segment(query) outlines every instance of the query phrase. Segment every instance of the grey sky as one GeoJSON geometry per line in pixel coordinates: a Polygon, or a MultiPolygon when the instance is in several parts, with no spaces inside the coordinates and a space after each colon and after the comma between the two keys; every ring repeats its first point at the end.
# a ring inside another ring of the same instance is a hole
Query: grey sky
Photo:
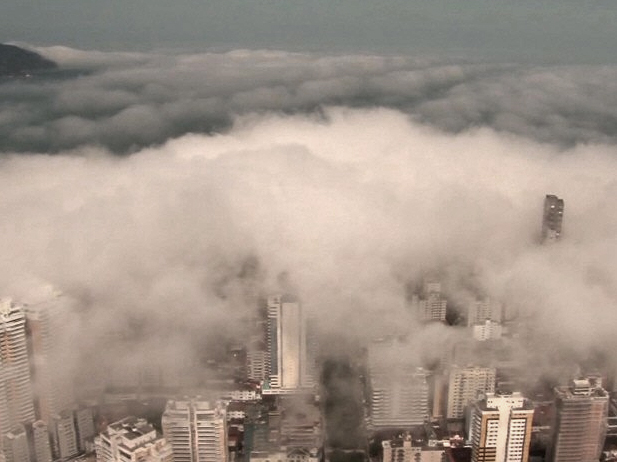
{"type": "Polygon", "coordinates": [[[28,0],[4,0],[0,17],[0,41],[23,41],[38,45],[62,44],[80,48],[117,49],[190,48],[194,49],[256,47],[329,51],[371,51],[385,53],[461,55],[481,59],[561,63],[617,63],[617,2],[610,0],[575,1],[571,0],[397,0],[376,1],[358,0],[161,0],[55,0],[51,2],[28,0]]]}

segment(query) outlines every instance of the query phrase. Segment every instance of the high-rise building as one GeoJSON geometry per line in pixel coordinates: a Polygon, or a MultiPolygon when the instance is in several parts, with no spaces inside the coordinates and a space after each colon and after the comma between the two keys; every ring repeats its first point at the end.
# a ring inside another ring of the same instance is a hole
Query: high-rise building
{"type": "Polygon", "coordinates": [[[4,453],[6,458],[6,462],[30,462],[29,448],[27,434],[23,425],[16,425],[12,430],[4,435],[3,440],[4,453]]]}
{"type": "Polygon", "coordinates": [[[496,370],[493,368],[469,366],[465,367],[455,366],[450,370],[448,392],[448,400],[446,417],[449,419],[460,419],[464,418],[467,407],[475,402],[479,396],[488,393],[493,393],[495,389],[496,370]]]}
{"type": "Polygon", "coordinates": [[[75,428],[76,428],[79,450],[83,452],[88,451],[90,445],[95,436],[94,415],[92,408],[86,407],[79,407],[74,412],[75,428]]]}
{"type": "Polygon", "coordinates": [[[547,452],[547,461],[554,462],[594,462],[598,460],[601,454],[607,429],[607,421],[609,402],[609,395],[602,387],[601,382],[596,379],[573,380],[569,386],[556,388],[556,417],[553,429],[552,443],[547,452]]]}
{"type": "Polygon", "coordinates": [[[267,313],[268,318],[267,333],[267,340],[268,364],[267,377],[263,389],[263,394],[278,394],[293,393],[299,390],[312,387],[314,383],[312,360],[308,355],[306,321],[301,304],[297,300],[284,296],[272,296],[268,298],[267,313]]]}
{"type": "Polygon", "coordinates": [[[487,393],[481,400],[477,401],[472,410],[469,425],[469,437],[472,447],[472,462],[527,462],[529,458],[529,449],[531,437],[533,414],[533,405],[519,393],[501,394],[487,393]]]}
{"type": "Polygon", "coordinates": [[[408,358],[404,351],[406,346],[396,343],[385,342],[387,343],[376,343],[369,348],[369,363],[371,406],[371,423],[374,428],[401,428],[424,423],[429,417],[429,389],[426,370],[409,363],[408,358]]]}
{"type": "Polygon", "coordinates": [[[542,233],[541,237],[543,242],[553,242],[559,239],[561,235],[564,206],[564,200],[554,195],[546,195],[544,203],[542,226],[542,233]]]}
{"type": "Polygon", "coordinates": [[[62,332],[63,326],[66,326],[66,305],[67,301],[61,294],[50,289],[43,299],[25,307],[26,323],[32,360],[32,367],[35,389],[37,417],[51,426],[51,417],[70,407],[72,399],[72,392],[69,371],[65,369],[66,363],[62,363],[64,356],[59,343],[67,338],[62,332]]]}
{"type": "Polygon", "coordinates": [[[472,326],[480,324],[484,324],[487,320],[498,323],[502,322],[502,316],[503,308],[502,304],[486,296],[485,298],[471,301],[468,306],[468,326],[472,326]]]}
{"type": "Polygon", "coordinates": [[[222,402],[212,403],[198,399],[169,400],[162,418],[163,434],[172,447],[174,462],[227,462],[226,408],[222,402]]]}
{"type": "Polygon", "coordinates": [[[157,435],[156,430],[146,420],[133,417],[128,417],[108,425],[107,429],[95,438],[95,446],[97,462],[173,462],[172,446],[162,437],[157,435]]]}
{"type": "Polygon", "coordinates": [[[49,433],[47,424],[43,420],[39,420],[33,423],[33,444],[36,462],[52,462],[52,456],[49,433]]]}
{"type": "Polygon", "coordinates": [[[52,416],[52,432],[53,450],[56,459],[67,459],[75,456],[79,453],[79,449],[73,413],[69,410],[65,410],[60,413],[52,416]]]}
{"type": "Polygon", "coordinates": [[[35,420],[30,370],[28,358],[24,311],[22,307],[7,299],[2,299],[0,303],[0,437],[13,429],[16,425],[30,423],[35,420]]]}
{"type": "Polygon", "coordinates": [[[487,320],[481,324],[474,325],[472,329],[474,339],[479,341],[496,340],[500,339],[502,337],[503,329],[502,325],[500,323],[489,320],[487,320]]]}
{"type": "Polygon", "coordinates": [[[421,295],[419,296],[415,294],[412,297],[412,309],[417,315],[419,320],[424,322],[437,321],[443,322],[446,318],[447,302],[441,295],[441,284],[438,282],[432,281],[428,281],[423,284],[423,289],[421,295]]]}

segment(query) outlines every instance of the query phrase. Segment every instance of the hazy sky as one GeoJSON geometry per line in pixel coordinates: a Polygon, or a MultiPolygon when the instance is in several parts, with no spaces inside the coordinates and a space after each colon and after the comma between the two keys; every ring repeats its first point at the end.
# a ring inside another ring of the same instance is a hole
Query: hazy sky
{"type": "Polygon", "coordinates": [[[465,55],[482,59],[563,63],[617,63],[617,3],[613,0],[417,0],[204,0],[57,0],[46,2],[31,0],[4,0],[0,17],[0,41],[23,41],[38,45],[62,44],[87,49],[150,49],[164,47],[202,49],[209,47],[258,47],[323,51],[368,51],[385,53],[465,55]]]}

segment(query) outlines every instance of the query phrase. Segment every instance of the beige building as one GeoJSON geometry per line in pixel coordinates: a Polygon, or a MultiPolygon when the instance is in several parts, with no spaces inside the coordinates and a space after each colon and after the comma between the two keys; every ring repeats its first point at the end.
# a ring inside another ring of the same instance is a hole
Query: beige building
{"type": "Polygon", "coordinates": [[[496,368],[477,367],[473,366],[462,367],[454,366],[450,371],[449,377],[447,410],[446,417],[449,419],[463,419],[467,406],[476,401],[481,394],[491,393],[495,392],[496,368]]]}
{"type": "Polygon", "coordinates": [[[469,432],[469,437],[472,447],[472,462],[527,462],[529,458],[529,449],[531,436],[533,415],[533,405],[519,393],[500,394],[488,393],[480,400],[476,402],[472,411],[469,432]]]}
{"type": "Polygon", "coordinates": [[[173,462],[172,446],[162,437],[158,436],[154,427],[145,420],[132,417],[128,417],[109,425],[105,431],[95,438],[95,445],[97,462],[173,462]]]}
{"type": "Polygon", "coordinates": [[[547,452],[547,461],[554,462],[595,462],[599,460],[606,435],[609,400],[609,395],[602,387],[599,380],[588,379],[573,380],[569,387],[559,387],[555,390],[556,394],[556,418],[553,430],[552,445],[547,452]]]}

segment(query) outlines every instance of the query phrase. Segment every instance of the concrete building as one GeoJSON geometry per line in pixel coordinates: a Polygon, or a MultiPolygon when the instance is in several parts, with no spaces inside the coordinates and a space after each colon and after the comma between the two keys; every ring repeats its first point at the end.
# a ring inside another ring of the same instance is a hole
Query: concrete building
{"type": "Polygon", "coordinates": [[[146,420],[133,417],[128,417],[111,424],[100,435],[95,438],[95,446],[97,462],[173,462],[172,446],[162,437],[157,435],[156,430],[146,420]]]}
{"type": "Polygon", "coordinates": [[[554,462],[594,462],[599,460],[602,450],[607,429],[607,421],[609,401],[609,395],[602,387],[600,380],[588,379],[573,380],[569,386],[556,388],[556,418],[553,427],[552,443],[547,452],[547,461],[554,462]]]}
{"type": "Polygon", "coordinates": [[[541,233],[542,242],[548,243],[549,242],[554,242],[560,239],[562,230],[562,224],[564,208],[564,200],[554,195],[546,195],[544,203],[542,226],[542,235],[541,233]]]}
{"type": "Polygon", "coordinates": [[[439,282],[429,281],[424,283],[422,292],[419,296],[414,294],[412,297],[412,309],[417,315],[418,319],[424,322],[437,321],[443,322],[446,318],[447,301],[441,297],[441,285],[439,282]]]}
{"type": "Polygon", "coordinates": [[[503,332],[503,328],[501,324],[487,319],[484,323],[472,326],[473,338],[478,341],[497,340],[501,338],[503,332]]]}
{"type": "Polygon", "coordinates": [[[464,367],[454,366],[450,371],[449,378],[447,411],[445,416],[449,419],[464,419],[466,408],[471,404],[475,403],[479,396],[488,393],[495,393],[496,368],[491,368],[470,366],[464,367]]]}
{"type": "Polygon", "coordinates": [[[68,459],[78,455],[80,451],[79,448],[76,429],[72,411],[68,410],[64,410],[58,414],[52,416],[52,435],[54,458],[57,459],[68,459]]]}
{"type": "Polygon", "coordinates": [[[74,413],[75,426],[77,434],[78,446],[80,451],[83,452],[87,451],[91,448],[92,442],[96,434],[94,423],[94,414],[92,408],[86,407],[80,407],[75,410],[74,413]]]}
{"type": "Polygon", "coordinates": [[[529,458],[529,449],[531,437],[533,414],[533,405],[519,393],[501,394],[487,393],[481,400],[477,401],[472,410],[469,428],[469,437],[472,448],[472,462],[527,462],[529,458]]]}
{"type": "Polygon", "coordinates": [[[52,462],[52,455],[49,432],[46,422],[39,420],[33,423],[33,445],[36,462],[52,462]]]}
{"type": "Polygon", "coordinates": [[[267,329],[267,345],[268,359],[267,378],[264,383],[263,394],[279,394],[294,393],[314,386],[313,365],[308,353],[307,325],[301,304],[294,299],[284,296],[269,296],[267,303],[268,322],[267,329]]]}
{"type": "Polygon", "coordinates": [[[31,424],[35,419],[30,369],[28,358],[25,319],[23,307],[14,303],[9,299],[2,299],[0,303],[0,438],[16,426],[22,424],[31,424]]]}
{"type": "Polygon", "coordinates": [[[14,428],[3,436],[3,445],[6,462],[30,462],[29,444],[26,431],[24,425],[16,425],[14,428]]]}
{"type": "Polygon", "coordinates": [[[71,406],[73,397],[70,373],[62,362],[63,356],[61,342],[66,341],[66,336],[63,331],[66,330],[67,320],[67,300],[58,292],[54,292],[50,287],[42,300],[25,306],[26,326],[28,334],[35,388],[37,417],[50,425],[52,417],[71,406]]]}
{"type": "Polygon", "coordinates": [[[409,426],[421,424],[427,420],[429,415],[429,390],[426,371],[409,363],[405,350],[405,344],[384,342],[371,345],[369,351],[370,398],[371,423],[374,428],[404,428],[409,426]]]}
{"type": "Polygon", "coordinates": [[[382,449],[383,453],[382,462],[446,462],[446,450],[442,447],[429,447],[425,445],[418,444],[414,444],[409,436],[400,439],[388,440],[382,441],[382,449]]]}
{"type": "Polygon", "coordinates": [[[500,303],[486,296],[485,298],[471,301],[468,306],[467,321],[469,327],[480,324],[484,324],[488,320],[498,323],[502,323],[503,311],[503,305],[500,303]]]}
{"type": "Polygon", "coordinates": [[[172,447],[174,462],[226,462],[228,458],[227,451],[226,410],[222,402],[212,403],[197,398],[193,399],[173,400],[168,401],[162,420],[163,434],[172,447]]]}

